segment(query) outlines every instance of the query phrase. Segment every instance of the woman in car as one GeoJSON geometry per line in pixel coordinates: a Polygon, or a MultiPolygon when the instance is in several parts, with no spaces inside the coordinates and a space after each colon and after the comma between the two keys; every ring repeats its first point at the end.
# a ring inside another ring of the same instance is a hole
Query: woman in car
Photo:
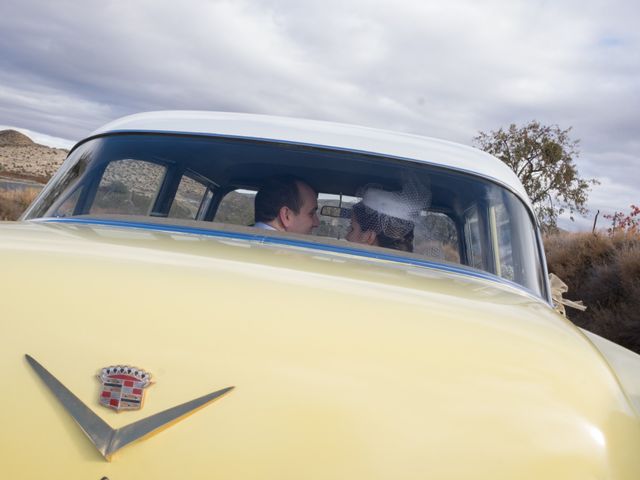
{"type": "Polygon", "coordinates": [[[365,191],[360,202],[354,205],[352,209],[351,227],[346,237],[348,241],[358,243],[384,247],[409,252],[413,251],[414,230],[416,222],[419,218],[421,208],[418,203],[404,192],[391,192],[375,187],[369,187],[365,191]]]}

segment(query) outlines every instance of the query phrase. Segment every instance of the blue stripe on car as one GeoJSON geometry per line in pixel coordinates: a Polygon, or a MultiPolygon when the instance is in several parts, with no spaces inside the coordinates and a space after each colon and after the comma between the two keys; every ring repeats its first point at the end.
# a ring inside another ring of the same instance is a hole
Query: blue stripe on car
{"type": "Polygon", "coordinates": [[[44,218],[32,221],[48,223],[65,223],[123,227],[135,228],[147,230],[201,235],[219,238],[226,238],[260,242],[266,244],[290,246],[335,253],[346,254],[360,257],[391,261],[411,265],[431,268],[451,273],[461,274],[496,282],[516,288],[538,299],[539,297],[520,285],[494,275],[460,267],[424,260],[376,252],[365,251],[347,246],[338,246],[322,244],[295,239],[283,238],[244,233],[224,231],[174,225],[162,225],[140,222],[71,218],[44,218]]]}

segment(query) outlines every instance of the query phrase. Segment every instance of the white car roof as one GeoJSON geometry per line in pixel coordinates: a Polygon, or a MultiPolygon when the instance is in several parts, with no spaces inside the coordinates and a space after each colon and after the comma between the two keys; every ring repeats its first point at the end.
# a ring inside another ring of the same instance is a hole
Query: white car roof
{"type": "Polygon", "coordinates": [[[498,159],[475,148],[438,139],[359,126],[312,120],[252,114],[199,111],[160,111],[135,114],[118,119],[105,125],[93,132],[91,136],[116,132],[161,132],[190,133],[267,140],[272,140],[316,146],[322,146],[402,158],[463,171],[494,180],[506,186],[516,193],[530,206],[530,201],[523,186],[514,172],[498,159]]]}

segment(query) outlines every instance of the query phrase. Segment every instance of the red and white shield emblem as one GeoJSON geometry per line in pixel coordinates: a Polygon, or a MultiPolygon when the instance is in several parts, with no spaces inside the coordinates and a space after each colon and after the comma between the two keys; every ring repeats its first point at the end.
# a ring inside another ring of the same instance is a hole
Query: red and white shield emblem
{"type": "Polygon", "coordinates": [[[151,375],[143,370],[134,367],[126,366],[111,366],[102,369],[98,377],[102,383],[102,389],[100,395],[100,403],[106,407],[115,409],[116,411],[125,410],[136,410],[142,407],[144,396],[144,390],[151,382],[151,375]]]}

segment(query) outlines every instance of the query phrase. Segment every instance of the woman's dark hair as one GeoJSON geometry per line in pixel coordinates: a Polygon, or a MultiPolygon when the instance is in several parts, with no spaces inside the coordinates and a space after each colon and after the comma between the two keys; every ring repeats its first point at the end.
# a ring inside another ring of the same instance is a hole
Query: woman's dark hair
{"type": "Polygon", "coordinates": [[[363,231],[373,231],[376,235],[377,242],[379,246],[408,252],[413,252],[414,226],[411,222],[382,214],[368,207],[359,201],[352,209],[354,217],[363,231]],[[392,223],[397,227],[396,231],[406,232],[396,238],[385,235],[383,225],[392,223]]]}

